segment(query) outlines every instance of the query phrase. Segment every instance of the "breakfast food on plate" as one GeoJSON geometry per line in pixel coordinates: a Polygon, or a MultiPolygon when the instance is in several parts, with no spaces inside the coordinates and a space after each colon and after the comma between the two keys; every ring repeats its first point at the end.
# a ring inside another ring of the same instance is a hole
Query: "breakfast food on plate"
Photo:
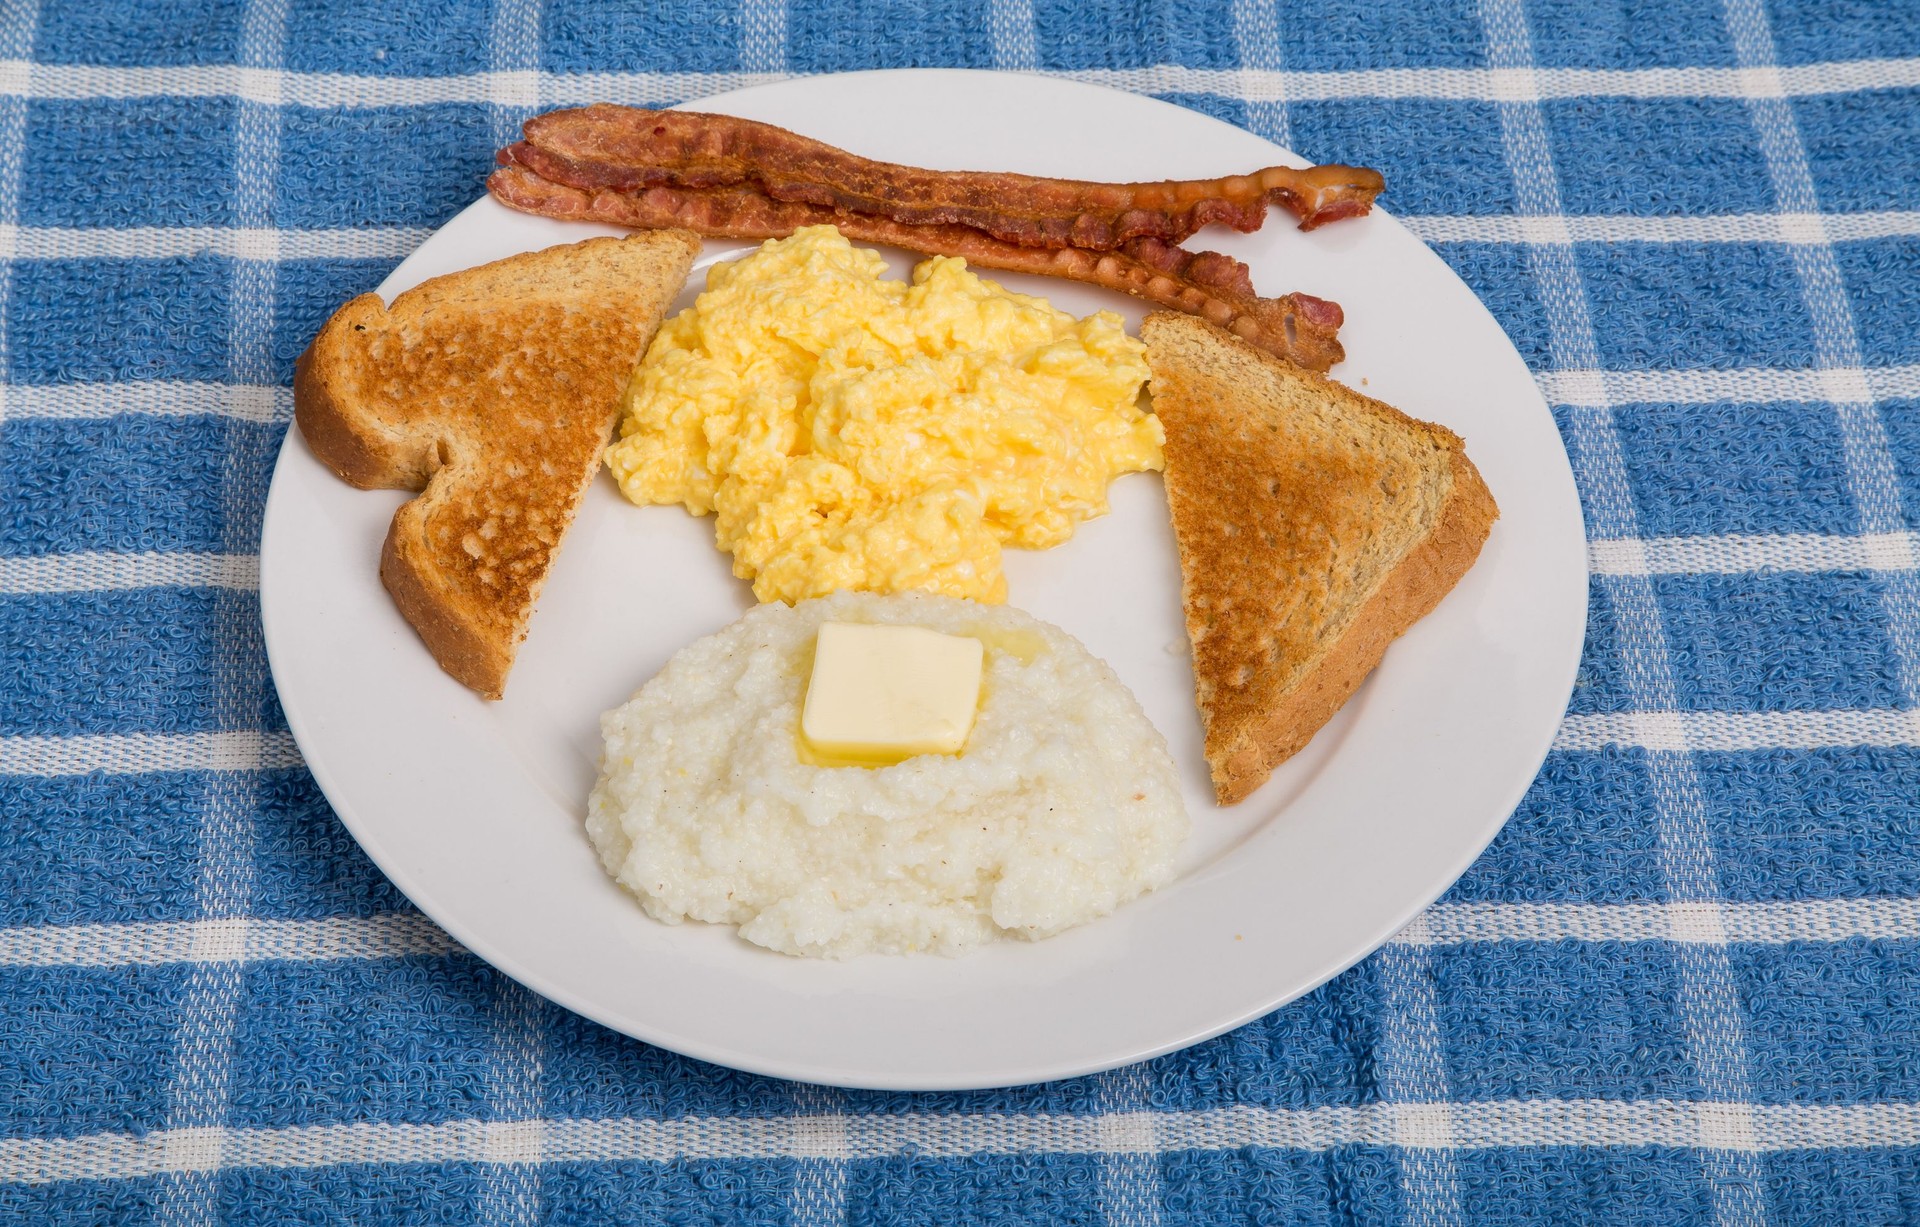
{"type": "Polygon", "coordinates": [[[1381,176],[1352,166],[1278,167],[1210,181],[1108,184],[999,173],[931,171],[869,160],[766,124],[719,116],[598,105],[534,117],[488,181],[497,200],[533,215],[627,225],[639,233],[533,252],[424,282],[387,305],[368,293],[335,312],[295,367],[295,418],[316,456],[352,485],[419,491],[394,514],[379,564],[383,584],[449,675],[498,699],[559,545],[603,457],[626,499],[714,514],[717,543],[764,604],[682,651],[601,724],[605,750],[584,825],[605,869],[659,921],[731,924],[746,941],[795,956],[962,952],[1002,937],[1041,939],[1102,916],[1169,881],[1190,826],[1166,743],[1110,668],[1065,632],[1006,606],[1001,549],[1053,547],[1107,508],[1107,484],[1123,473],[1165,468],[1208,763],[1220,803],[1239,802],[1309,740],[1376,667],[1389,643],[1438,603],[1476,559],[1498,510],[1457,437],[1316,375],[1342,359],[1340,306],[1304,293],[1261,299],[1242,262],[1178,245],[1208,223],[1255,231],[1276,204],[1309,229],[1370,211],[1381,176]],[[1176,309],[1149,314],[1137,341],[1110,311],[1079,318],[978,277],[969,264],[1097,284],[1176,309]],[[699,250],[699,235],[763,240],[757,251],[713,267],[695,305],[662,323],[699,250]],[[853,237],[930,254],[905,282],[853,237]]]}
{"type": "Polygon", "coordinates": [[[628,391],[620,441],[607,451],[609,468],[626,497],[638,503],[682,503],[695,514],[716,513],[716,537],[761,600],[795,601],[843,589],[891,592],[912,589],[996,602],[1005,599],[1000,547],[1046,548],[1066,540],[1079,522],[1107,511],[1106,484],[1119,474],[1160,467],[1160,423],[1138,405],[1147,370],[1143,348],[1110,312],[1077,319],[1036,298],[1011,293],[974,275],[961,260],[937,257],[916,268],[911,284],[890,278],[879,254],[852,246],[831,227],[807,228],[709,272],[706,292],[661,328],[628,391]]]}
{"type": "Polygon", "coordinates": [[[1269,167],[1245,176],[1194,182],[1103,184],[1001,173],[932,171],[870,161],[778,128],[731,117],[599,105],[537,116],[526,124],[526,139],[502,150],[488,188],[507,206],[545,216],[641,227],[679,226],[714,238],[779,238],[807,225],[833,224],[849,237],[964,258],[978,266],[1086,281],[1209,319],[1251,342],[1303,366],[1322,371],[1341,359],[1339,306],[1307,294],[1259,298],[1244,264],[1216,252],[1188,252],[1175,244],[1209,222],[1255,230],[1273,203],[1291,210],[1305,229],[1368,212],[1382,184],[1376,171],[1345,166],[1269,167]]]}
{"type": "Polygon", "coordinates": [[[1164,741],[1111,670],[1067,634],[1014,609],[930,596],[844,592],[796,605],[764,604],[723,630],[684,648],[626,704],[603,717],[603,771],[590,799],[586,829],[606,868],[660,921],[699,920],[738,926],[741,938],[784,953],[841,958],[863,953],[961,952],[998,937],[1042,938],[1101,916],[1167,881],[1189,826],[1164,741]],[[802,729],[816,635],[828,623],[909,626],[984,643],[977,711],[959,754],[927,753],[882,767],[813,765],[802,729]]]}
{"type": "Polygon", "coordinates": [[[524,140],[508,148],[508,156],[547,178],[584,187],[629,190],[666,186],[701,189],[749,183],[772,198],[876,215],[911,224],[959,224],[1023,245],[1109,249],[1139,236],[1179,243],[1206,224],[1221,223],[1244,232],[1260,228],[1270,205],[1279,204],[1299,218],[1303,230],[1368,211],[1383,182],[1377,171],[1347,166],[1267,167],[1245,175],[1205,181],[1098,183],[997,172],[934,171],[871,160],[769,124],[725,115],[598,104],[537,115],[524,124],[524,140]]]}
{"type": "Polygon", "coordinates": [[[1434,607],[1473,564],[1499,512],[1458,437],[1310,372],[1298,370],[1192,316],[1155,312],[1143,324],[1155,411],[1165,427],[1165,483],[1182,567],[1184,600],[1209,766],[1220,803],[1240,801],[1305,744],[1356,690],[1393,640],[1434,607]]]}
{"type": "Polygon", "coordinates": [[[379,573],[397,605],[447,672],[487,698],[500,698],[517,648],[563,535],[602,458],[628,377],[686,276],[700,241],[685,231],[661,230],[549,248],[431,279],[384,305],[375,293],[354,298],[331,317],[296,365],[295,419],[317,457],[353,486],[423,491],[397,511],[384,543],[379,573]]]}

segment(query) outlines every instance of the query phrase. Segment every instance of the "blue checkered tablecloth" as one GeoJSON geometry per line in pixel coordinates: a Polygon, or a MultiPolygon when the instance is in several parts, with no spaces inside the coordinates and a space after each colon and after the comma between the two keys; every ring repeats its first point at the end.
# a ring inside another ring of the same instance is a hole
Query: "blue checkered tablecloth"
{"type": "Polygon", "coordinates": [[[1920,68],[1920,3],[1897,0],[1204,0],[628,1],[0,0],[0,1110],[0,1222],[353,1223],[1872,1224],[1920,1223],[1920,68]],[[1245,126],[1315,157],[1384,167],[1390,206],[1483,296],[1531,364],[1565,434],[1594,540],[1587,654],[1555,750],[1506,831],[1444,899],[1374,957],[1292,1006],[1197,1048],[1095,1078],[980,1094],[879,1094],[800,1087],[704,1065],[625,1039],[533,997],[451,943],[367,863],[325,804],[286,733],[260,646],[256,554],[265,488],[288,417],[290,364],[331,308],[365,289],[478,192],[492,153],[534,109],[596,99],[667,104],[789,74],[899,65],[959,65],[1049,72],[1153,94],[1245,126]]]}

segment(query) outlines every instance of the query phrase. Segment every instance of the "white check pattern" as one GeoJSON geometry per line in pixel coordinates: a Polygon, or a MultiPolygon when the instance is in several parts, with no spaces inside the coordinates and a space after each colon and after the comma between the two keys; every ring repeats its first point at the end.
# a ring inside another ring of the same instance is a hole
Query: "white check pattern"
{"type": "MultiPolygon", "coordinates": [[[[228,960],[192,963],[173,1057],[167,1123],[170,1133],[221,1127],[229,1117],[234,1036],[244,992],[240,966],[228,960]]],[[[201,817],[196,911],[213,923],[243,919],[251,912],[256,844],[253,815],[258,803],[257,775],[245,770],[213,774],[201,817]]],[[[270,344],[275,314],[278,265],[241,254],[232,264],[228,373],[233,384],[261,386],[271,382],[270,344]]],[[[239,103],[234,148],[235,209],[241,229],[255,232],[269,228],[279,160],[281,113],[276,98],[239,103]]],[[[247,690],[265,660],[255,614],[226,597],[214,701],[225,726],[243,722],[247,690]]],[[[162,1227],[187,1227],[219,1221],[217,1176],[201,1170],[184,1168],[166,1172],[155,1217],[162,1227]]],[[[268,72],[280,68],[288,14],[286,0],[252,0],[243,17],[240,57],[248,66],[268,72]]],[[[249,457],[233,453],[225,466],[219,497],[226,525],[246,524],[250,494],[234,479],[249,457]]]]}
{"type": "MultiPolygon", "coordinates": [[[[1678,989],[1689,1056],[1710,1098],[1744,1103],[1753,1097],[1746,1045],[1729,962],[1722,946],[1682,946],[1676,953],[1678,989]]],[[[1715,900],[1719,892],[1702,789],[1687,754],[1663,750],[1648,754],[1648,770],[1667,891],[1675,901],[1715,900]]],[[[1638,538],[1637,515],[1610,405],[1576,407],[1569,413],[1571,454],[1587,504],[1591,534],[1598,539],[1638,538]]],[[[1601,577],[1623,623],[1625,672],[1636,707],[1671,710],[1677,706],[1669,650],[1658,602],[1646,576],[1630,573],[1601,577]]],[[[1601,364],[1583,276],[1569,245],[1531,245],[1527,257],[1546,304],[1554,365],[1561,369],[1598,369],[1601,364]]],[[[1514,100],[1500,105],[1503,134],[1523,216],[1556,218],[1563,215],[1545,119],[1538,100],[1514,100]]],[[[1767,1221],[1763,1184],[1751,1154],[1708,1147],[1701,1152],[1715,1219],[1719,1224],[1758,1224],[1767,1221]]],[[[1484,0],[1483,9],[1493,66],[1523,69],[1533,61],[1525,15],[1518,0],[1484,0]]]]}
{"type": "Polygon", "coordinates": [[[890,1114],[761,1118],[565,1119],[506,1123],[462,1119],[432,1125],[350,1124],[270,1128],[218,1128],[0,1141],[0,1183],[141,1179],[161,1173],[388,1164],[669,1161],[683,1159],[816,1159],[825,1151],[842,1163],[907,1156],[938,1158],[1007,1154],[1105,1156],[1259,1149],[1319,1152],[1357,1144],[1460,1151],[1531,1146],[1700,1148],[1757,1157],[1771,1152],[1920,1144],[1920,1108],[1910,1104],[1776,1105],[1704,1101],[1513,1100],[1452,1104],[1387,1104],[1358,1108],[1274,1109],[1249,1108],[1086,1115],[890,1114]]]}
{"type": "MultiPolygon", "coordinates": [[[[1206,95],[1252,102],[1296,102],[1355,99],[1499,102],[1595,98],[1798,98],[1920,87],[1920,59],[1894,58],[1783,65],[1766,72],[1727,67],[1595,69],[1518,66],[1475,68],[1388,68],[1349,70],[1205,69],[1168,64],[1122,69],[1045,70],[1046,75],[1140,93],[1206,95]]],[[[783,79],[784,71],[690,72],[569,72],[510,70],[432,77],[364,76],[230,65],[133,67],[41,64],[19,59],[0,59],[0,96],[55,100],[119,99],[157,96],[230,98],[319,109],[486,104],[535,92],[544,105],[560,106],[605,101],[637,106],[673,104],[783,79]]],[[[1019,54],[1019,31],[995,32],[1010,56],[1019,54]]],[[[1016,5],[1001,12],[1031,14],[1031,7],[1016,5]]]]}
{"type": "MultiPolygon", "coordinates": [[[[224,601],[217,732],[0,733],[0,779],[206,774],[197,919],[0,927],[0,969],[58,972],[121,968],[179,969],[190,1004],[170,1062],[167,1122],[153,1131],[0,1137],[0,1184],[156,1180],[158,1218],[179,1223],[219,1221],[221,1172],[463,1162],[485,1169],[476,1215],[488,1224],[543,1221],[543,1164],[743,1159],[792,1161],[786,1208],[794,1222],[848,1222],[851,1164],[908,1157],[1092,1156],[1101,1221],[1139,1226],[1167,1221],[1167,1155],[1251,1149],[1321,1153],[1365,1145],[1395,1149],[1404,1222],[1473,1222],[1463,1163],[1474,1151],[1514,1147],[1677,1148],[1697,1154],[1715,1222],[1746,1225],[1782,1219],[1769,1187],[1769,1157],[1797,1151],[1920,1147],[1920,1103],[1759,1103],[1731,950],[1920,941],[1920,898],[1822,898],[1732,903],[1722,893],[1700,755],[1920,748],[1920,549],[1888,434],[1886,403],[1920,398],[1920,364],[1874,364],[1864,353],[1834,245],[1920,238],[1920,209],[1823,210],[1793,108],[1795,100],[1920,89],[1920,57],[1780,64],[1766,10],[1755,0],[1726,0],[1722,15],[1734,66],[1606,69],[1538,65],[1523,0],[1481,0],[1485,67],[1322,70],[1287,65],[1273,8],[1235,0],[1231,32],[1240,66],[1074,69],[1054,75],[1131,90],[1229,100],[1263,136],[1288,141],[1293,106],[1341,100],[1428,100],[1493,106],[1519,207],[1513,216],[1412,215],[1401,219],[1426,242],[1514,248],[1544,305],[1552,365],[1537,378],[1562,419],[1590,520],[1590,574],[1619,621],[1616,651],[1632,710],[1570,714],[1553,744],[1557,755],[1645,755],[1661,877],[1661,896],[1604,903],[1440,903],[1417,918],[1378,955],[1385,1030],[1376,1043],[1378,1101],[1360,1107],[1156,1109],[1150,1066],[1099,1076],[1088,1112],[863,1111],[841,1092],[792,1087],[789,1115],[581,1118],[551,1112],[544,1090],[549,1033],[537,998],[501,979],[489,1004],[484,1113],[430,1124],[326,1123],[275,1128],[230,1125],[233,1030],[248,967],[471,958],[417,914],[272,920],[254,915],[255,805],[268,777],[302,769],[289,734],[255,727],[264,665],[251,600],[259,585],[250,490],[236,476],[260,456],[231,455],[217,497],[230,532],[219,549],[0,555],[0,599],[186,588],[224,601]],[[1499,942],[1671,947],[1686,1046],[1703,1099],[1463,1099],[1450,1070],[1433,961],[1449,950],[1499,942]],[[1877,581],[1898,676],[1899,706],[1837,710],[1688,710],[1677,695],[1673,640],[1653,584],[1663,576],[1868,575],[1877,581]],[[1631,405],[1803,405],[1835,423],[1856,522],[1847,533],[1645,535],[1615,418],[1631,405]],[[1814,364],[1723,369],[1612,369],[1602,361],[1579,245],[1772,246],[1787,253],[1814,329],[1814,364]],[[1726,99],[1746,109],[1779,210],[1686,216],[1567,215],[1543,103],[1582,99],[1726,99]]],[[[785,77],[794,15],[781,0],[742,0],[739,72],[556,72],[543,69],[543,12],[536,0],[506,0],[491,11],[487,71],[445,77],[368,76],[289,69],[285,0],[252,0],[233,65],[130,67],[36,62],[37,5],[0,6],[0,302],[25,263],[217,258],[232,262],[228,379],[0,385],[0,429],[141,418],[284,426],[291,408],[272,356],[283,269],[292,262],[397,261],[427,236],[423,227],[277,228],[273,203],[288,110],[484,106],[498,141],[536,108],[597,100],[662,105],[785,77]],[[232,100],[237,107],[232,224],[135,228],[43,226],[21,220],[22,148],[30,103],[152,98],[232,100]]],[[[983,15],[992,63],[1007,70],[1042,70],[1042,43],[1029,0],[994,0],[983,15]]],[[[0,311],[0,369],[10,370],[7,314],[0,311]]]]}

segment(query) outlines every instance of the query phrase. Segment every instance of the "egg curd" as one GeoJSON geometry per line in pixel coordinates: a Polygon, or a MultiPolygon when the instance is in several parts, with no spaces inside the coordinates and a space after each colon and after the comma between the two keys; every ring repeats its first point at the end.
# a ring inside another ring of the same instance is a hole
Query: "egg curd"
{"type": "Polygon", "coordinates": [[[1078,320],[1041,299],[1013,293],[973,274],[962,259],[936,256],[916,266],[910,283],[889,279],[880,254],[853,246],[832,226],[816,226],[712,269],[696,304],[663,325],[627,390],[620,436],[606,457],[624,496],[637,503],[683,504],[695,514],[715,513],[717,539],[760,600],[795,602],[840,590],[919,591],[992,602],[1005,600],[1001,546],[1043,549],[1065,541],[1078,523],[1107,511],[1106,486],[1118,474],[1162,467],[1163,428],[1138,402],[1148,372],[1144,348],[1109,311],[1078,320]]]}

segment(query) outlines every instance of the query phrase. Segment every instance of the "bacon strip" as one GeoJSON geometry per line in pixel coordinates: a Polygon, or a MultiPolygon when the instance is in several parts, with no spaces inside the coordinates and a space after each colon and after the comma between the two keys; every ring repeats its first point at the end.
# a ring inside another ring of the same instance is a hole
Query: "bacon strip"
{"type": "Polygon", "coordinates": [[[785,237],[806,225],[832,224],[848,237],[927,253],[962,257],[981,267],[1066,278],[1122,291],[1155,303],[1200,316],[1297,365],[1322,372],[1344,356],[1336,335],[1344,317],[1337,304],[1298,292],[1271,300],[1254,295],[1245,265],[1214,252],[1193,253],[1153,240],[1136,240],[1115,251],[1023,247],[961,225],[917,225],[804,203],[775,200],[750,188],[735,186],[699,190],[659,187],[636,190],[586,190],[550,181],[517,162],[510,149],[499,156],[504,165],[492,174],[487,185],[496,199],[517,210],[560,219],[590,221],[647,229],[681,228],[712,237],[756,240],[785,237]]]}
{"type": "Polygon", "coordinates": [[[1244,232],[1258,229],[1273,203],[1297,216],[1302,230],[1367,213],[1384,182],[1374,170],[1337,165],[1299,169],[1277,166],[1219,180],[1108,184],[992,172],[941,172],[870,160],[774,126],[728,116],[598,105],[546,113],[529,120],[514,159],[552,181],[582,188],[629,191],[660,187],[699,189],[751,185],[775,200],[857,212],[915,225],[963,225],[1018,245],[1111,250],[1136,237],[1177,244],[1206,224],[1219,223],[1244,232]]]}

